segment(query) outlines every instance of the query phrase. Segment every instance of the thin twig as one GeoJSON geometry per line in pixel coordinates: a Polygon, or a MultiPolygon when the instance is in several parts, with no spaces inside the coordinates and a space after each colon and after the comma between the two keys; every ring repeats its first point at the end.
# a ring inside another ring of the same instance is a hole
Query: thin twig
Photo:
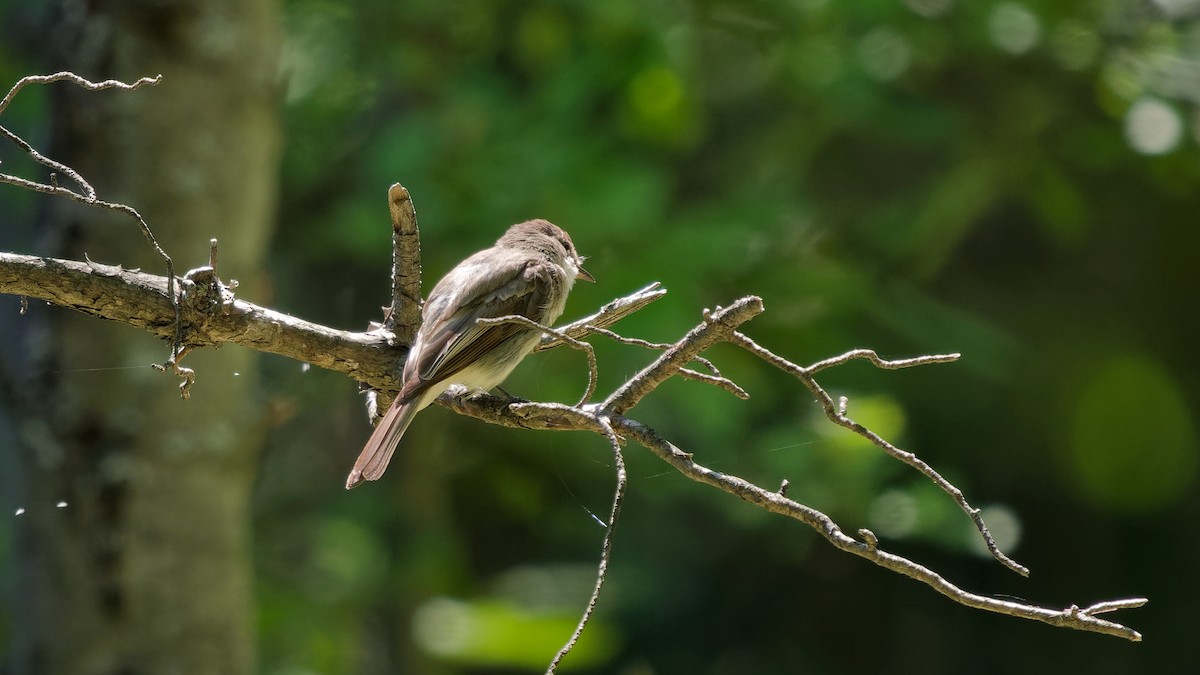
{"type": "MultiPolygon", "coordinates": [[[[176,281],[173,261],[159,244],[149,226],[139,212],[128,205],[109,202],[99,199],[93,186],[74,169],[41,154],[19,136],[0,125],[0,134],[17,145],[36,161],[52,170],[49,183],[39,183],[8,174],[0,173],[0,183],[7,183],[44,193],[60,196],[85,204],[123,213],[136,221],[143,235],[158,256],[164,260],[167,274],[167,293],[174,308],[174,332],[168,364],[173,364],[183,347],[183,333],[182,312],[176,290],[176,281]],[[72,179],[81,188],[82,192],[76,192],[58,185],[57,173],[63,173],[72,179]]],[[[95,91],[113,88],[131,91],[145,85],[158,85],[162,79],[162,74],[152,77],[143,77],[130,84],[115,80],[92,82],[67,70],[49,75],[29,76],[20,79],[0,101],[0,115],[5,110],[17,94],[26,86],[33,84],[47,84],[62,81],[67,81],[91,91],[95,91]]]]}
{"type": "Polygon", "coordinates": [[[684,378],[713,385],[743,400],[749,400],[750,394],[734,382],[725,377],[706,374],[687,368],[681,368],[677,374],[684,378]]]}
{"type": "Polygon", "coordinates": [[[475,323],[485,325],[511,323],[515,323],[539,330],[555,337],[575,348],[585,352],[587,358],[589,369],[588,383],[584,394],[577,406],[582,406],[593,396],[598,379],[598,368],[594,348],[588,343],[565,334],[561,329],[550,328],[521,315],[508,315],[499,317],[477,319],[475,323]]]}
{"type": "Polygon", "coordinates": [[[893,370],[925,365],[951,363],[961,358],[961,354],[956,353],[918,356],[904,359],[883,359],[874,350],[866,349],[856,349],[837,356],[825,359],[812,364],[803,369],[812,374],[831,367],[843,365],[852,360],[860,359],[869,361],[873,365],[880,369],[893,370]]]}
{"type": "Polygon", "coordinates": [[[589,332],[606,336],[615,341],[625,344],[644,347],[648,349],[662,351],[668,349],[673,346],[673,343],[663,343],[653,342],[639,338],[626,337],[606,328],[589,325],[584,326],[589,332]]]}
{"type": "MultiPolygon", "coordinates": [[[[602,307],[595,313],[559,327],[560,333],[578,339],[586,336],[592,332],[588,327],[606,327],[614,324],[664,296],[667,292],[658,281],[630,294],[613,300],[602,307]]],[[[554,335],[546,334],[534,351],[540,351],[558,346],[563,340],[554,335]]]]}
{"type": "Polygon", "coordinates": [[[607,576],[607,570],[611,560],[612,545],[616,530],[615,526],[619,516],[627,485],[627,474],[619,439],[607,418],[600,416],[593,417],[609,441],[613,453],[616,475],[616,482],[610,514],[607,524],[593,590],[578,624],[570,637],[552,660],[546,672],[549,675],[555,673],[562,660],[574,647],[595,611],[607,576]]]}
{"type": "Polygon", "coordinates": [[[127,90],[134,90],[144,85],[156,85],[160,83],[162,78],[161,74],[151,77],[143,77],[130,84],[111,79],[98,82],[92,82],[69,71],[62,71],[48,75],[34,75],[21,78],[0,101],[0,114],[3,113],[17,93],[26,86],[32,84],[47,84],[62,81],[68,81],[87,90],[95,91],[113,88],[127,90]]]}
{"type": "Polygon", "coordinates": [[[718,342],[731,340],[738,327],[763,311],[762,300],[756,296],[746,296],[736,301],[728,307],[705,313],[704,320],[652,363],[626,382],[609,396],[603,404],[604,409],[613,413],[621,414],[633,407],[644,397],[676,373],[699,354],[718,342]]]}
{"type": "MultiPolygon", "coordinates": [[[[12,142],[27,154],[36,162],[51,169],[50,184],[30,183],[22,186],[42,192],[57,194],[62,191],[79,196],[84,203],[94,203],[97,198],[95,188],[77,172],[72,168],[43,155],[22,138],[5,127],[0,126],[0,135],[12,142]],[[65,174],[80,187],[82,193],[76,193],[57,184],[57,173],[65,174]]],[[[15,182],[7,179],[21,180],[16,177],[6,174],[0,174],[6,182],[15,182]]]]}
{"type": "Polygon", "coordinates": [[[1148,603],[1148,598],[1130,598],[1096,603],[1079,611],[1082,613],[1093,616],[1104,613],[1132,608],[1139,608],[1148,603]]]}
{"type": "Polygon", "coordinates": [[[90,204],[103,208],[126,214],[136,221],[144,237],[165,264],[167,276],[167,293],[173,304],[175,316],[175,333],[171,351],[171,360],[175,359],[183,346],[183,330],[181,301],[177,293],[177,280],[172,259],[159,244],[148,224],[138,211],[128,205],[98,200],[93,200],[90,204]]]}
{"type": "MultiPolygon", "coordinates": [[[[674,343],[658,343],[638,338],[633,338],[621,335],[609,329],[588,325],[589,332],[605,336],[620,343],[643,347],[659,351],[664,351],[673,347],[674,343]]],[[[703,356],[695,355],[692,360],[701,364],[710,371],[711,375],[716,377],[710,379],[704,375],[688,369],[684,369],[680,371],[686,378],[689,374],[701,376],[689,378],[716,384],[715,379],[734,386],[738,391],[731,391],[742,398],[749,398],[742,390],[726,378],[722,376],[720,370],[709,360],[703,356]]],[[[717,385],[726,388],[723,384],[717,385]]]]}

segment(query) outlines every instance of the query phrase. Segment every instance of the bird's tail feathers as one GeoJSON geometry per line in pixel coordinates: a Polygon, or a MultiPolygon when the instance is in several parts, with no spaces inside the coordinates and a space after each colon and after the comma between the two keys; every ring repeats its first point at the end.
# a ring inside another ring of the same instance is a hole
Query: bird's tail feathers
{"type": "Polygon", "coordinates": [[[363,482],[377,480],[383,475],[401,438],[418,411],[422,408],[417,400],[410,400],[403,403],[396,401],[378,424],[358,457],[353,468],[346,481],[346,489],[354,488],[363,482]]]}

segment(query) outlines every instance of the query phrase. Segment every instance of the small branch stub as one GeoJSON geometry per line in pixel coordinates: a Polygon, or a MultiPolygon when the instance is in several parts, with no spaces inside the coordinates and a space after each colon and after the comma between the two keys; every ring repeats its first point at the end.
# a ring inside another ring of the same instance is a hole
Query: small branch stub
{"type": "Polygon", "coordinates": [[[398,182],[388,189],[389,212],[392,224],[393,261],[392,274],[392,294],[391,305],[384,322],[384,327],[393,333],[398,344],[407,346],[412,344],[421,320],[421,251],[418,225],[414,206],[408,190],[398,182]]]}

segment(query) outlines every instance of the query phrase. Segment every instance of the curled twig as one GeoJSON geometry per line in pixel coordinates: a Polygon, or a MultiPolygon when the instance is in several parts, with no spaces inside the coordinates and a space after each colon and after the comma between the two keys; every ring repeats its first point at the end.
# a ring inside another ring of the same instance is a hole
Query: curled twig
{"type": "Polygon", "coordinates": [[[182,380],[179,386],[180,392],[180,397],[185,400],[190,399],[190,390],[196,379],[195,372],[192,368],[180,366],[179,363],[189,350],[188,348],[182,348],[175,352],[169,360],[161,364],[155,363],[150,366],[160,372],[165,372],[169,371],[173,374],[177,376],[182,380]]]}
{"type": "Polygon", "coordinates": [[[0,101],[0,114],[3,113],[17,93],[26,86],[32,84],[47,84],[62,81],[68,81],[88,90],[95,91],[113,88],[127,90],[134,90],[144,85],[156,85],[160,83],[162,78],[161,74],[151,77],[143,77],[132,83],[126,83],[111,79],[98,82],[92,82],[72,72],[62,71],[48,75],[34,75],[21,78],[0,101]]]}

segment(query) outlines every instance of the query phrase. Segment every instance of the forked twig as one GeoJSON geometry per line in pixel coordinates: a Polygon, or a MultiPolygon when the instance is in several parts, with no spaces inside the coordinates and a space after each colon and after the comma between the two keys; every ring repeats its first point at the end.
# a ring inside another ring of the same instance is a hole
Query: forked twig
{"type": "Polygon", "coordinates": [[[623,384],[603,402],[604,409],[615,414],[621,414],[630,409],[663,382],[676,374],[697,355],[721,341],[729,341],[737,327],[764,311],[761,298],[754,296],[747,296],[737,300],[728,307],[719,307],[711,311],[705,310],[704,321],[664,352],[653,362],[623,384]]]}
{"type": "Polygon", "coordinates": [[[775,354],[739,331],[734,336],[733,342],[778,368],[795,376],[818,399],[828,419],[866,439],[892,456],[919,471],[953,499],[971,519],[992,556],[1010,570],[1027,577],[1030,570],[1002,552],[996,544],[978,509],[971,506],[962,492],[928,464],[912,453],[899,448],[847,416],[845,401],[838,403],[812,378],[812,373],[857,359],[864,359],[881,368],[896,369],[928,364],[953,362],[959,358],[959,354],[935,355],[896,360],[881,359],[873,350],[859,349],[803,367],[775,354]]]}
{"type": "MultiPolygon", "coordinates": [[[[701,373],[689,368],[680,368],[678,374],[683,378],[707,383],[722,389],[744,400],[749,399],[749,394],[738,385],[731,380],[722,376],[718,368],[709,360],[696,354],[692,360],[701,364],[709,370],[711,374],[701,373]]],[[[603,335],[621,343],[644,347],[653,350],[664,351],[675,345],[669,343],[657,343],[638,338],[632,338],[621,335],[612,330],[590,325],[586,325],[589,332],[603,335]]]]}

